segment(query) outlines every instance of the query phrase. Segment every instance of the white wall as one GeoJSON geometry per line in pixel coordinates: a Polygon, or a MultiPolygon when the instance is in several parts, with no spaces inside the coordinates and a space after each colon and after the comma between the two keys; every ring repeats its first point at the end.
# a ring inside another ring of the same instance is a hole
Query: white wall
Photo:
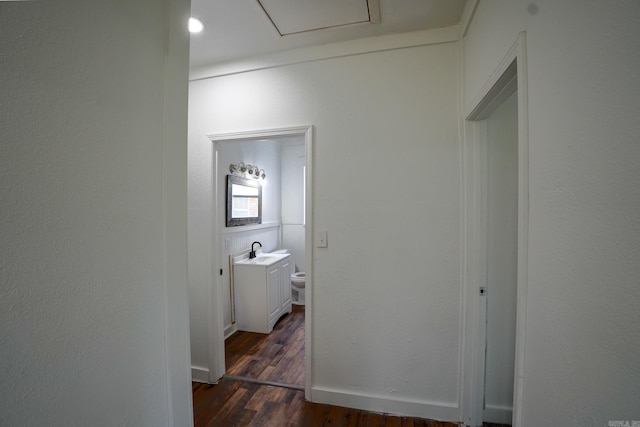
{"type": "MultiPolygon", "coordinates": [[[[457,419],[460,336],[460,150],[457,122],[457,44],[441,44],[315,61],[191,82],[190,91],[190,128],[189,137],[190,197],[199,198],[206,194],[211,165],[211,149],[207,134],[314,124],[314,228],[329,230],[329,248],[314,250],[312,365],[305,368],[312,379],[312,399],[384,411],[411,413],[428,417],[457,419]]],[[[206,276],[205,265],[190,266],[191,278],[206,276]]],[[[191,253],[207,249],[190,246],[191,253]]]]}
{"type": "Polygon", "coordinates": [[[638,278],[640,274],[640,230],[638,226],[640,154],[638,112],[640,108],[640,56],[640,5],[635,1],[600,2],[596,1],[519,1],[481,1],[464,43],[465,105],[470,103],[522,29],[526,31],[528,71],[530,217],[529,238],[527,321],[526,327],[523,426],[552,425],[607,425],[609,420],[639,420],[637,403],[640,398],[640,342],[637,338],[640,322],[638,278]]]}
{"type": "Polygon", "coordinates": [[[184,426],[193,423],[190,391],[186,286],[186,153],[185,149],[188,42],[185,26],[189,1],[90,2],[63,0],[54,2],[1,2],[0,7],[0,93],[0,203],[0,372],[0,424],[13,426],[76,425],[184,426]]]}
{"type": "Polygon", "coordinates": [[[303,138],[297,138],[297,140],[284,142],[282,146],[281,174],[282,190],[282,246],[290,250],[295,265],[291,271],[305,271],[305,253],[304,194],[304,168],[306,159],[304,142],[303,138]]]}

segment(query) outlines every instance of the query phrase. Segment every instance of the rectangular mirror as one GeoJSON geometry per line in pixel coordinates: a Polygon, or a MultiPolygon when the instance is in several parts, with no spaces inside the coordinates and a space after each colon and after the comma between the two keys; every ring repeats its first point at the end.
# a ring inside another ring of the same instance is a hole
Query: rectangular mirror
{"type": "Polygon", "coordinates": [[[261,184],[257,181],[233,175],[227,175],[226,208],[226,226],[228,227],[252,224],[260,224],[262,217],[262,189],[261,184]]]}

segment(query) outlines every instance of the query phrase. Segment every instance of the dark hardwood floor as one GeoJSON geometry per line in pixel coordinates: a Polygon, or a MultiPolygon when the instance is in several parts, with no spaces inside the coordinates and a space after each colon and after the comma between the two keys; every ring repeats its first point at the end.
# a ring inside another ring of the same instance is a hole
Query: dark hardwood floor
{"type": "Polygon", "coordinates": [[[194,418],[196,427],[230,427],[241,426],[308,427],[324,426],[347,427],[372,427],[376,426],[413,427],[457,427],[457,424],[388,415],[329,405],[311,403],[304,400],[304,392],[281,387],[276,387],[246,382],[223,379],[216,385],[193,383],[194,418]]]}
{"type": "Polygon", "coordinates": [[[304,386],[304,306],[294,305],[292,313],[283,316],[274,327],[273,331],[269,335],[249,332],[239,331],[225,340],[225,358],[227,370],[227,375],[252,378],[280,383],[304,386]]]}
{"type": "Polygon", "coordinates": [[[290,388],[236,380],[238,376],[264,381],[287,384],[301,389],[304,384],[304,306],[294,306],[294,311],[280,319],[270,335],[245,332],[237,332],[225,341],[227,374],[233,377],[224,378],[216,385],[197,383],[192,384],[195,427],[233,427],[237,426],[312,427],[318,426],[347,427],[380,427],[384,426],[405,427],[457,427],[457,424],[415,418],[394,416],[329,405],[311,403],[304,400],[304,391],[290,388]]]}

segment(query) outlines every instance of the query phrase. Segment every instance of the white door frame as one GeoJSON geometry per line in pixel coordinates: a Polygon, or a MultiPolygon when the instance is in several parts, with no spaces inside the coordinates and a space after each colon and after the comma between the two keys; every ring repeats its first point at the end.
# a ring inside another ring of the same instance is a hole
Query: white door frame
{"type": "Polygon", "coordinates": [[[514,92],[518,91],[518,241],[517,274],[516,337],[513,411],[513,426],[522,426],[522,413],[524,374],[524,354],[526,323],[526,309],[528,274],[529,187],[527,66],[526,61],[526,33],[522,32],[464,114],[465,120],[463,125],[464,139],[463,149],[465,175],[463,179],[465,212],[465,245],[464,249],[465,269],[464,303],[465,309],[464,335],[465,347],[469,349],[464,357],[464,373],[463,415],[466,424],[474,426],[482,424],[482,414],[484,399],[484,381],[486,338],[486,306],[479,290],[485,281],[487,270],[486,226],[487,213],[486,200],[487,194],[486,173],[486,124],[484,120],[514,92]]]}
{"type": "MultiPolygon", "coordinates": [[[[305,398],[309,401],[312,381],[311,361],[312,347],[312,335],[313,291],[313,248],[312,241],[313,219],[313,125],[303,126],[207,135],[214,145],[212,164],[213,211],[212,268],[214,273],[227,266],[216,265],[220,256],[220,247],[221,231],[218,225],[221,208],[221,195],[217,194],[218,184],[218,156],[217,145],[222,142],[233,142],[292,136],[303,136],[305,141],[305,160],[306,164],[305,183],[305,266],[306,274],[305,285],[306,289],[305,294],[305,398]]],[[[209,381],[213,383],[218,381],[225,373],[224,328],[220,275],[213,273],[214,281],[212,285],[208,315],[209,359],[209,381]]]]}

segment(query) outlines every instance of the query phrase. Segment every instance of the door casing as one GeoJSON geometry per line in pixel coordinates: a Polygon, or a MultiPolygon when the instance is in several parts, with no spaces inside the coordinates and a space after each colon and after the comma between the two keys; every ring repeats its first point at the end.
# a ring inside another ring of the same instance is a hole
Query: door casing
{"type": "Polygon", "coordinates": [[[526,59],[526,32],[521,32],[512,46],[478,94],[463,113],[463,200],[465,216],[464,221],[464,289],[463,302],[465,309],[463,338],[465,353],[463,364],[463,381],[462,412],[465,424],[473,426],[481,425],[484,396],[484,377],[486,334],[486,307],[480,294],[480,289],[486,276],[487,254],[487,216],[486,198],[487,194],[486,171],[486,124],[484,120],[514,92],[518,91],[518,228],[516,338],[513,411],[513,426],[521,426],[524,378],[527,286],[528,274],[529,185],[527,64],[526,59]]]}
{"type": "MultiPolygon", "coordinates": [[[[306,264],[305,293],[305,399],[311,400],[312,371],[311,367],[312,341],[311,337],[312,333],[313,301],[313,264],[312,243],[313,219],[313,125],[246,131],[231,133],[206,135],[214,145],[212,182],[213,194],[213,217],[212,260],[220,260],[220,247],[221,231],[218,227],[218,217],[222,211],[221,195],[217,194],[217,172],[221,166],[218,162],[218,144],[224,142],[234,142],[294,136],[304,137],[306,162],[305,167],[305,260],[306,264]]],[[[224,326],[220,276],[213,274],[214,282],[210,288],[210,307],[208,311],[209,367],[209,383],[216,383],[225,373],[224,326]]],[[[211,265],[214,271],[226,266],[211,265]]]]}

